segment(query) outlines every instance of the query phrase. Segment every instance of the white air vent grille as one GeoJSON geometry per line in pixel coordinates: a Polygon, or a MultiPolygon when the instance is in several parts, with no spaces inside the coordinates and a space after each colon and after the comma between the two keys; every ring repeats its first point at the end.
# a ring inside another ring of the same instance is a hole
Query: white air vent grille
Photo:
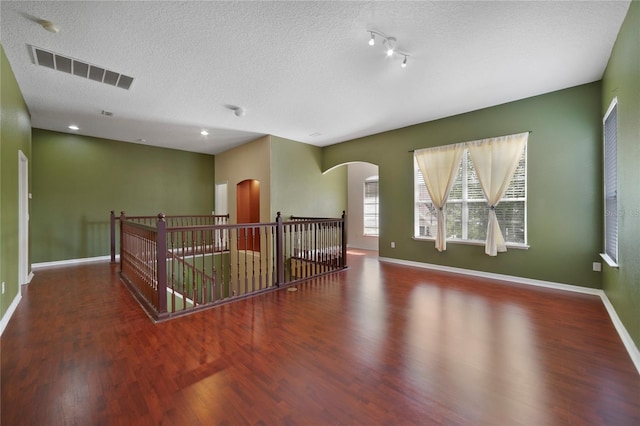
{"type": "Polygon", "coordinates": [[[30,46],[32,50],[34,60],[37,65],[49,68],[77,76],[124,89],[129,90],[135,78],[112,71],[105,68],[52,52],[34,46],[30,46]]]}

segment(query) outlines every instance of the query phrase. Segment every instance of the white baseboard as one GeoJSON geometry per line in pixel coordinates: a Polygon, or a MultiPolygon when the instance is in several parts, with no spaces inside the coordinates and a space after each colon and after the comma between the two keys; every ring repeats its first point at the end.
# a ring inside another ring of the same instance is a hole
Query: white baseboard
{"type": "Polygon", "coordinates": [[[632,339],[603,290],[567,284],[558,283],[521,277],[486,272],[426,263],[383,257],[379,257],[379,261],[425,269],[434,270],[495,280],[512,282],[522,284],[586,294],[595,295],[600,297],[627,351],[639,374],[640,374],[640,351],[632,339]]]}
{"type": "Polygon", "coordinates": [[[5,314],[0,321],[0,336],[2,335],[7,325],[13,314],[17,308],[22,297],[20,289],[17,294],[14,298],[11,304],[7,310],[5,314]]]}
{"type": "Polygon", "coordinates": [[[369,247],[365,247],[360,245],[354,244],[350,245],[349,243],[347,246],[348,249],[364,250],[371,251],[378,251],[378,247],[376,246],[375,248],[369,247]]]}
{"type": "Polygon", "coordinates": [[[27,278],[27,280],[26,284],[29,284],[32,280],[34,276],[34,274],[33,270],[31,270],[27,278]]]}
{"type": "Polygon", "coordinates": [[[640,351],[629,334],[610,301],[604,291],[601,293],[601,298],[606,309],[620,337],[636,368],[640,375],[640,351]]]}
{"type": "MultiPolygon", "coordinates": [[[[51,267],[58,266],[67,266],[80,264],[87,263],[110,261],[110,255],[102,256],[88,258],[70,259],[66,260],[56,261],[37,263],[32,264],[32,270],[34,270],[51,267]]],[[[119,255],[116,255],[116,261],[119,261],[119,255]]]]}
{"type": "Polygon", "coordinates": [[[393,263],[420,268],[473,276],[495,280],[513,282],[523,284],[575,292],[594,295],[599,295],[604,292],[599,289],[595,289],[573,285],[559,283],[507,275],[447,266],[410,261],[390,258],[380,257],[379,260],[384,262],[393,263]]]}

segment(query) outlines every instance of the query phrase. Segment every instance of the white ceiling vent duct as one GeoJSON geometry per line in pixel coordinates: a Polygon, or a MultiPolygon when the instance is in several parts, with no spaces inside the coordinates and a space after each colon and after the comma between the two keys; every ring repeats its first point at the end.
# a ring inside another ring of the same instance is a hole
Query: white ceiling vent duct
{"type": "Polygon", "coordinates": [[[87,79],[117,87],[127,90],[129,90],[134,80],[134,78],[92,64],[39,48],[34,46],[30,46],[32,50],[34,60],[36,65],[45,67],[71,74],[87,79]]]}

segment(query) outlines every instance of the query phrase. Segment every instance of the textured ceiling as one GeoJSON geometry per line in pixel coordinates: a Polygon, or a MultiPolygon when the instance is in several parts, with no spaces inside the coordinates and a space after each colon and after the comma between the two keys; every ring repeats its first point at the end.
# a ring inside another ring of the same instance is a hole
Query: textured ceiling
{"type": "Polygon", "coordinates": [[[214,154],[267,134],[322,146],[599,80],[602,76],[618,32],[628,9],[629,1],[445,2],[140,2],[21,2],[1,1],[0,6],[1,41],[31,113],[33,127],[68,132],[68,124],[78,124],[81,134],[131,142],[144,138],[146,144],[214,154]],[[35,65],[30,55],[29,44],[134,77],[134,83],[128,91],[35,65]],[[398,47],[410,54],[407,68],[401,68],[402,57],[387,58],[381,45],[368,46],[370,28],[398,38],[398,47]],[[36,22],[46,18],[60,28],[58,33],[47,32],[36,22]],[[227,106],[238,105],[246,110],[246,116],[236,117],[227,106]],[[111,118],[100,113],[103,109],[114,113],[111,118]],[[208,129],[209,136],[200,136],[201,129],[208,129]]]}

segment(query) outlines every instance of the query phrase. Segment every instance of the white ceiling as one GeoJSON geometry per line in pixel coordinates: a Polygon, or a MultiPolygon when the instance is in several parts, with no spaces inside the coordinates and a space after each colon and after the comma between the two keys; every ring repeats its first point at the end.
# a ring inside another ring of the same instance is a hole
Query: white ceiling
{"type": "Polygon", "coordinates": [[[630,1],[440,2],[274,2],[63,2],[59,1],[17,2],[0,1],[1,41],[31,113],[33,127],[66,132],[68,124],[78,124],[80,134],[131,142],[145,138],[145,144],[213,154],[267,134],[322,146],[600,80],[630,1]],[[134,77],[133,85],[129,91],[34,65],[27,45],[32,45],[134,77]],[[410,54],[407,68],[401,68],[402,57],[387,58],[381,45],[368,46],[370,28],[398,38],[398,47],[410,54]],[[46,32],[36,20],[48,19],[60,28],[58,33],[46,32]],[[245,117],[236,117],[227,105],[237,105],[246,109],[245,117]],[[101,115],[102,109],[115,113],[112,118],[101,115]],[[201,129],[208,129],[209,136],[200,136],[201,129]]]}

